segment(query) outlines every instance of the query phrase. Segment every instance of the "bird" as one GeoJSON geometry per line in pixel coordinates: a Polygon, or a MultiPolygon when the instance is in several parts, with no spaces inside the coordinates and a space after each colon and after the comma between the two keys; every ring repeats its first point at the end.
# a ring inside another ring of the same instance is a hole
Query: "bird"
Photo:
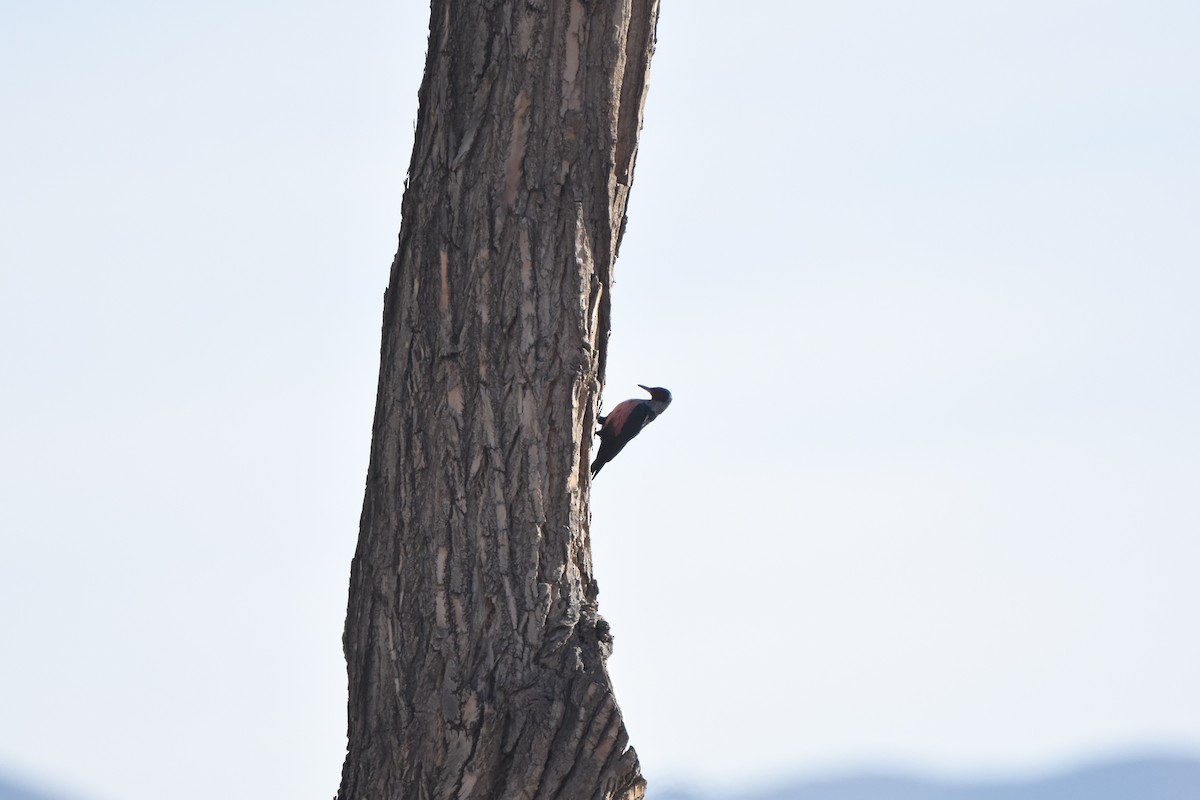
{"type": "Polygon", "coordinates": [[[591,473],[593,477],[625,447],[647,425],[666,410],[672,400],[671,392],[661,387],[650,387],[639,384],[638,386],[646,391],[651,395],[650,399],[631,399],[621,402],[606,415],[598,417],[599,428],[595,434],[600,437],[600,446],[595,460],[591,466],[591,473]]]}

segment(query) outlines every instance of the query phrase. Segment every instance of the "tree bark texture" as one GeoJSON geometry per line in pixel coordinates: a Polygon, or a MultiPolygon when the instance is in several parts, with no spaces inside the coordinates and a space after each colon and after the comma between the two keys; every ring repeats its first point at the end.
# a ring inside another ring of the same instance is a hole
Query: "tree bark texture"
{"type": "Polygon", "coordinates": [[[605,363],[610,285],[634,165],[658,10],[658,0],[433,0],[429,48],[399,244],[385,297],[380,379],[360,537],[353,564],[344,644],[349,673],[348,746],[339,800],[642,798],[645,786],[605,669],[612,641],[597,609],[589,539],[589,457],[605,363]]]}

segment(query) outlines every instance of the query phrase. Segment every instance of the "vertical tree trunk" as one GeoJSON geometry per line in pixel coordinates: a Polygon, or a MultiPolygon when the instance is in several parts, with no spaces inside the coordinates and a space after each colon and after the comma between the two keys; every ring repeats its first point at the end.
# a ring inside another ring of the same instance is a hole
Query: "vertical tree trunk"
{"type": "Polygon", "coordinates": [[[349,675],[349,746],[339,794],[340,800],[408,800],[412,798],[641,798],[645,787],[604,667],[612,639],[597,611],[589,541],[589,454],[607,345],[609,289],[634,163],[657,15],[658,0],[433,0],[428,55],[398,251],[385,300],[380,379],[360,537],[353,565],[344,645],[349,675]]]}

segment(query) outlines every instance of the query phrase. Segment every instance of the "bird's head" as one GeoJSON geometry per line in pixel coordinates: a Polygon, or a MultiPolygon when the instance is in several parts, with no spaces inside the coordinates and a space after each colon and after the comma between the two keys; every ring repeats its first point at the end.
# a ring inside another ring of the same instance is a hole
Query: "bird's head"
{"type": "Polygon", "coordinates": [[[651,387],[639,384],[639,387],[648,392],[651,396],[652,401],[661,402],[664,406],[670,404],[672,397],[670,391],[661,387],[651,387]]]}

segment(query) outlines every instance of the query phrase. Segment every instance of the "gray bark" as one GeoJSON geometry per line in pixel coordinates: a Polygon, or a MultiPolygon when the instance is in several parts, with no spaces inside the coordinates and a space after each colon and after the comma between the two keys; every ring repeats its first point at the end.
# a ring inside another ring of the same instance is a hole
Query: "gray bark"
{"type": "Polygon", "coordinates": [[[598,610],[589,539],[589,458],[605,361],[611,280],[634,165],[658,9],[658,0],[433,0],[428,54],[398,250],[386,294],[377,405],[358,548],[353,563],[344,645],[349,675],[349,743],[339,800],[408,800],[412,798],[642,798],[645,786],[607,675],[611,638],[598,610]]]}

